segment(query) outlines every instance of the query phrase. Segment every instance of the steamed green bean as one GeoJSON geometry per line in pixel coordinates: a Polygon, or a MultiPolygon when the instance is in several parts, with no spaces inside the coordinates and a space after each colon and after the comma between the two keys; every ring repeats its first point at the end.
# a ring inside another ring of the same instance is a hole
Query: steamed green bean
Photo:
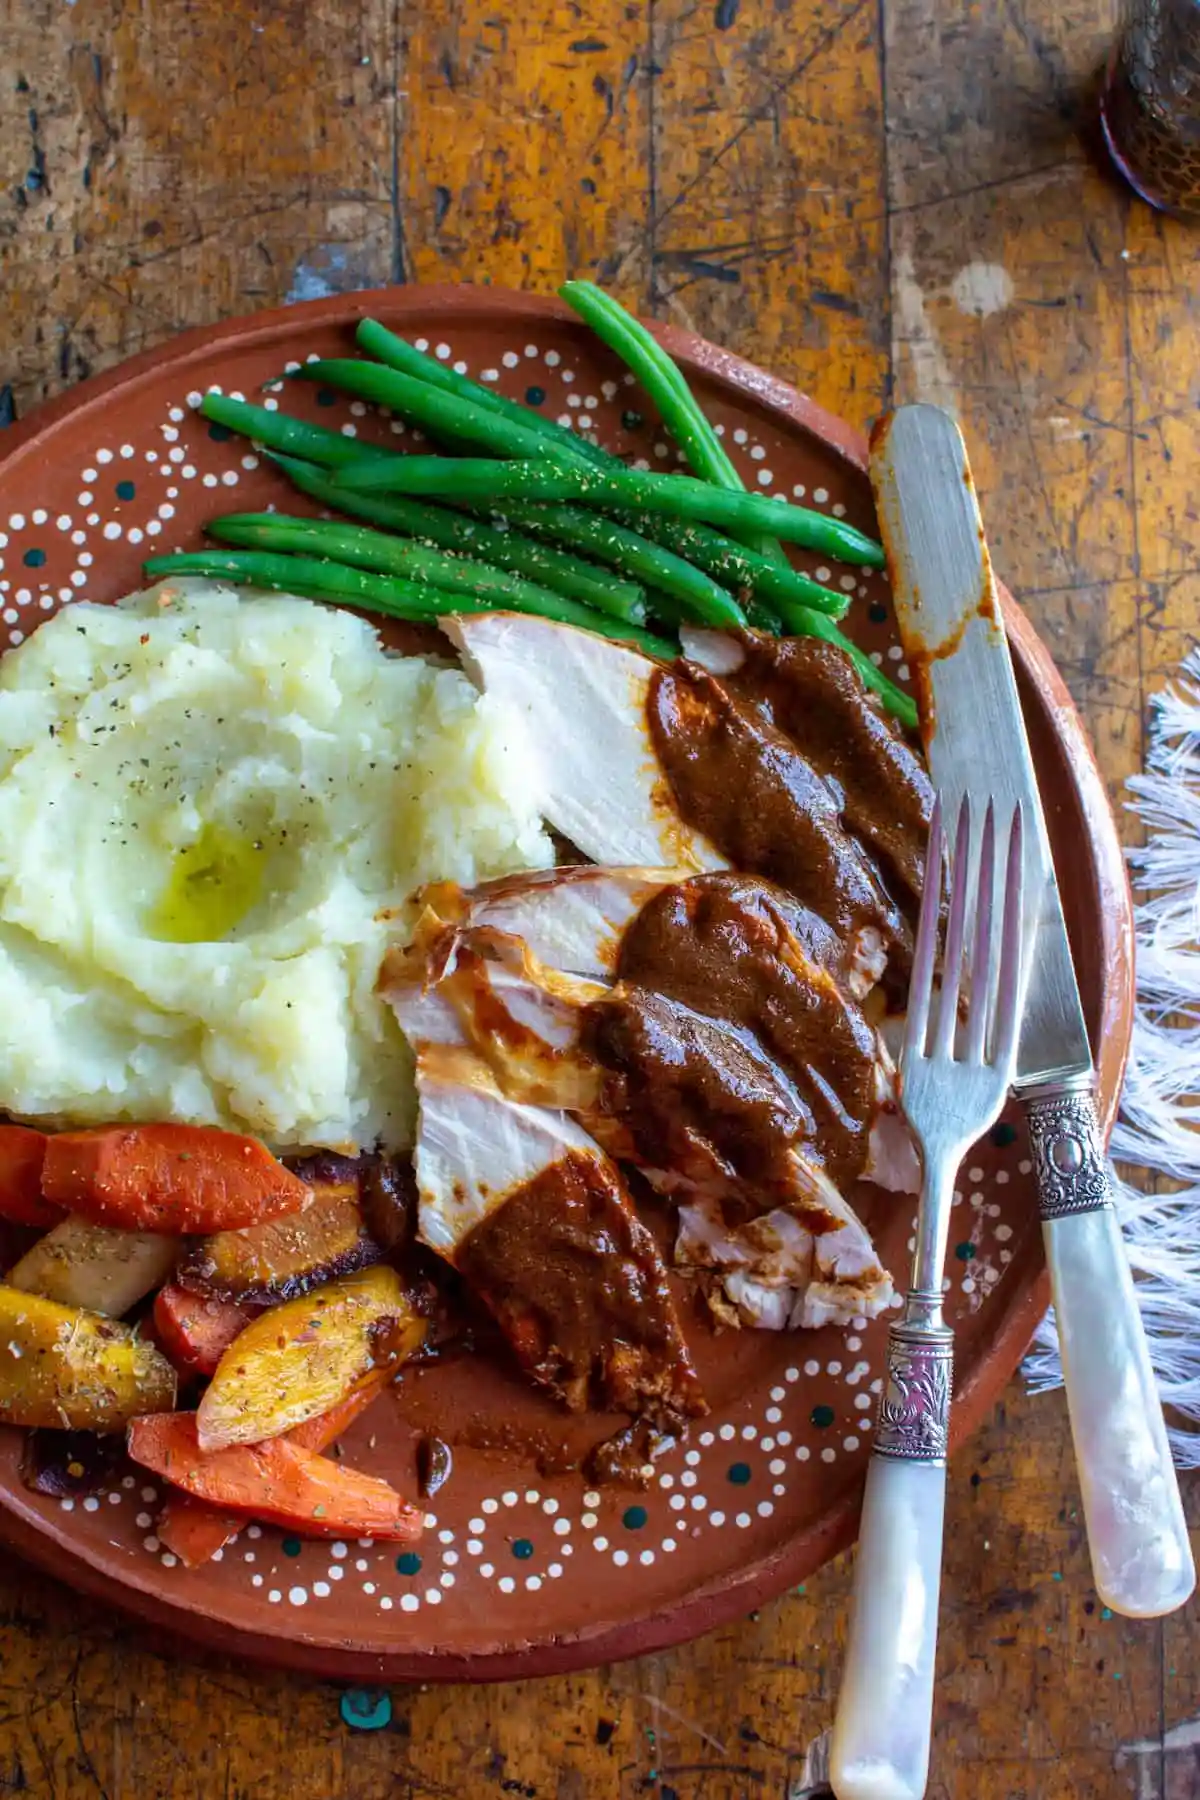
{"type": "Polygon", "coordinates": [[[636,622],[610,622],[594,611],[556,593],[481,562],[449,554],[389,534],[339,522],[294,518],[276,513],[228,515],[213,521],[205,528],[214,537],[238,547],[327,557],[331,561],[397,576],[456,595],[467,594],[501,608],[526,612],[585,628],[634,638],[636,622]]]}
{"type": "Polygon", "coordinates": [[[335,488],[313,465],[269,452],[299,490],[322,502],[387,529],[489,563],[612,616],[636,623],[643,618],[647,595],[643,587],[608,570],[514,530],[503,530],[486,522],[434,504],[335,488]]]}
{"type": "Polygon", "coordinates": [[[373,459],[344,466],[335,473],[334,483],[364,490],[438,495],[468,504],[504,500],[571,501],[599,509],[632,508],[720,526],[762,531],[853,564],[883,567],[882,547],[843,521],[764,496],[720,489],[691,477],[627,469],[611,470],[541,461],[411,456],[387,460],[373,459]]]}

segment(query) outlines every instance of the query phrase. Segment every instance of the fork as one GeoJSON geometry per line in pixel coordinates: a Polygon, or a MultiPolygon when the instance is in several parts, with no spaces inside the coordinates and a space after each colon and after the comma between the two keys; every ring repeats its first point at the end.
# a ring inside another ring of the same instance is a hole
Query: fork
{"type": "Polygon", "coordinates": [[[923,1178],[911,1279],[900,1319],[890,1329],[886,1373],[863,1504],[846,1660],[831,1743],[831,1781],[839,1800],[921,1800],[927,1782],[942,1547],[953,1337],[942,1316],[942,1278],[955,1176],[965,1152],[998,1117],[1010,1085],[1018,1037],[1022,938],[1022,822],[1019,802],[1011,818],[999,906],[995,906],[997,832],[994,805],[988,800],[980,838],[977,879],[971,880],[971,800],[964,798],[957,823],[940,991],[934,991],[946,848],[939,802],[934,806],[900,1066],[902,1106],[923,1153],[923,1178]],[[970,956],[964,961],[970,911],[974,911],[970,956]]]}

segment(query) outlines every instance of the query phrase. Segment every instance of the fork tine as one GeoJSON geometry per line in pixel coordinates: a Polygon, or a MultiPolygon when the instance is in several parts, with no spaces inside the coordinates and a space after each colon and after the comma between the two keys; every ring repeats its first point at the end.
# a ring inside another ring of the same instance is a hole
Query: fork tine
{"type": "Polygon", "coordinates": [[[970,803],[969,795],[964,795],[960,809],[951,879],[950,907],[943,961],[938,1015],[935,1026],[931,1056],[944,1058],[952,1055],[958,1016],[967,898],[969,889],[970,803]]]}
{"type": "Polygon", "coordinates": [[[940,797],[935,795],[930,823],[923,887],[909,988],[905,1033],[900,1061],[923,1055],[931,1000],[943,885],[944,843],[940,797]]]}
{"type": "Polygon", "coordinates": [[[1010,830],[1005,885],[1001,952],[995,1010],[995,1020],[991,1061],[998,1066],[1004,1066],[1012,1054],[1019,1022],[1020,979],[1023,942],[1023,811],[1019,799],[1015,806],[1010,830]]]}
{"type": "Polygon", "coordinates": [[[982,833],[976,892],[976,911],[970,967],[969,1015],[964,1052],[965,1059],[972,1062],[982,1062],[987,1041],[987,1026],[992,1007],[992,980],[993,900],[995,853],[995,814],[993,801],[989,798],[982,833]]]}

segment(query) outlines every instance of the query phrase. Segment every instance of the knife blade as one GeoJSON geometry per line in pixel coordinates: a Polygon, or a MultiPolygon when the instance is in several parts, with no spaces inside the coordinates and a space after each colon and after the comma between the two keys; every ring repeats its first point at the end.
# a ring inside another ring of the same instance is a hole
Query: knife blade
{"type": "Polygon", "coordinates": [[[1094,1099],[1093,1064],[1046,825],[966,448],[955,421],[939,407],[913,404],[883,418],[872,437],[870,470],[903,646],[917,686],[927,758],[947,816],[954,816],[964,793],[994,793],[998,808],[1021,802],[1025,828],[1026,992],[1015,1083],[1029,1126],[1077,1462],[1097,1588],[1114,1611],[1152,1617],[1180,1606],[1195,1586],[1193,1562],[1150,1358],[1113,1204],[1094,1099]]]}
{"type": "Polygon", "coordinates": [[[1018,1088],[1091,1074],[1093,1065],[1042,808],[1037,798],[1036,779],[1004,632],[993,571],[962,436],[948,415],[930,405],[901,408],[876,434],[872,466],[881,530],[887,551],[902,642],[918,685],[926,753],[948,817],[955,817],[964,792],[992,792],[1000,814],[1019,799],[1025,807],[1026,976],[1028,980],[1015,1082],[1018,1088]]]}

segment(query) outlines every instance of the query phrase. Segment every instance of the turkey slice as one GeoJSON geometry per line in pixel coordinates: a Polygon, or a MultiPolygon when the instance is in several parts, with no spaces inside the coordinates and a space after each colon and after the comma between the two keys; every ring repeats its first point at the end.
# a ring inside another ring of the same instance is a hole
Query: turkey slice
{"type": "Polygon", "coordinates": [[[647,720],[649,686],[657,664],[641,654],[591,632],[526,615],[484,613],[447,618],[443,629],[460,650],[467,673],[490,695],[496,695],[510,718],[521,721],[540,783],[538,799],[543,816],[586,856],[599,864],[679,866],[694,871],[727,867],[727,861],[701,833],[686,825],[675,806],[652,747],[647,720]]]}
{"type": "Polygon", "coordinates": [[[569,1115],[507,1100],[481,1061],[461,1048],[434,1043],[417,1054],[418,1126],[415,1160],[421,1240],[455,1266],[495,1318],[520,1363],[533,1380],[571,1408],[619,1409],[646,1417],[667,1428],[706,1410],[655,1241],[638,1219],[616,1166],[569,1115]]]}

